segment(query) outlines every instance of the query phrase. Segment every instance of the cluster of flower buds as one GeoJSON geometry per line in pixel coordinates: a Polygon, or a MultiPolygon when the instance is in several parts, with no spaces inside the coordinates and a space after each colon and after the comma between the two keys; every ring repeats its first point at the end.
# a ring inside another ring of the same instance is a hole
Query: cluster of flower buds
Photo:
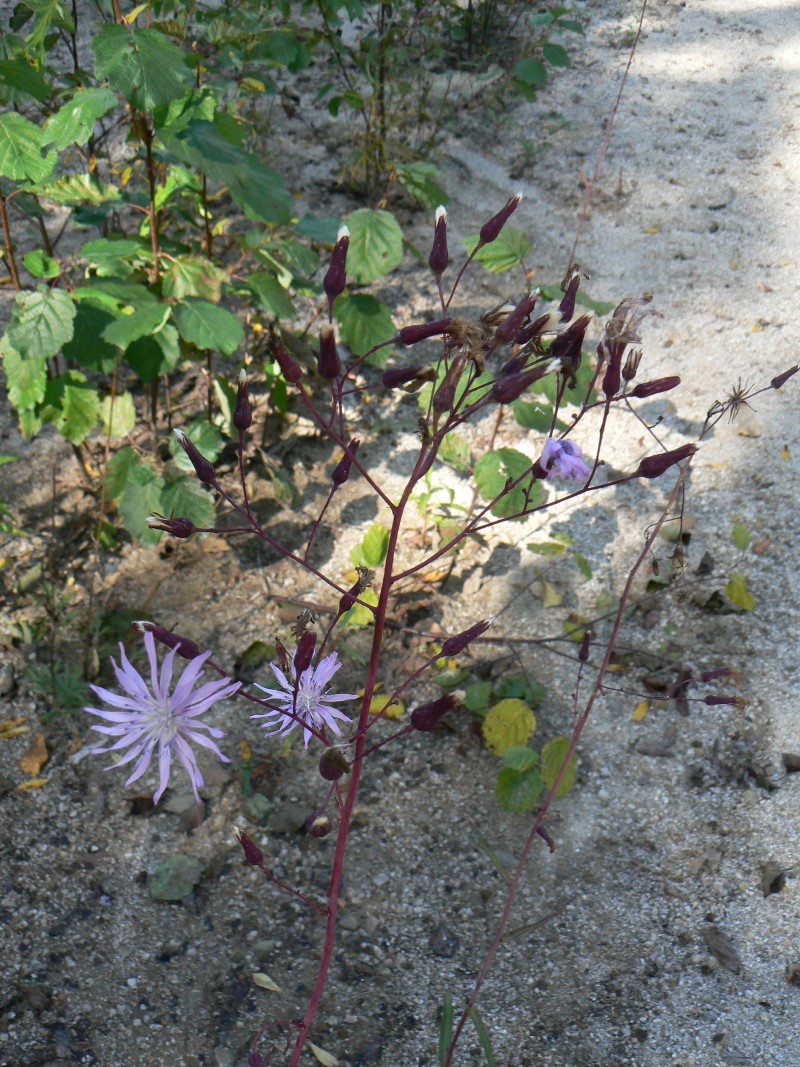
{"type": "MultiPolygon", "coordinates": [[[[628,346],[642,341],[638,331],[642,321],[646,316],[661,314],[648,306],[652,300],[652,293],[646,293],[637,298],[627,298],[619,304],[606,324],[604,335],[597,348],[598,360],[607,364],[603,380],[602,388],[608,402],[619,392],[622,379],[622,359],[628,346]]],[[[635,367],[629,366],[628,371],[632,378],[638,365],[638,359],[635,367]]]]}
{"type": "Polygon", "coordinates": [[[150,632],[155,639],[170,649],[174,649],[183,659],[191,660],[203,654],[200,649],[194,641],[166,629],[150,621],[140,620],[133,623],[134,629],[141,633],[150,632]]]}
{"type": "Polygon", "coordinates": [[[335,300],[344,290],[346,286],[346,261],[350,238],[350,232],[347,226],[342,226],[338,231],[336,243],[333,251],[330,264],[323,280],[323,288],[328,299],[329,321],[333,320],[333,308],[335,300]]]}

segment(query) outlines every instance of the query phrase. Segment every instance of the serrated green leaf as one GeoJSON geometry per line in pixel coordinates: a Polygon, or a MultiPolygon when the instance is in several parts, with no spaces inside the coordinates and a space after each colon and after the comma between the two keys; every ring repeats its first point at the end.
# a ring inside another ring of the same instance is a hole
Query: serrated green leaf
{"type": "Polygon", "coordinates": [[[751,542],[751,536],[750,531],[746,524],[737,521],[732,528],[732,538],[735,545],[739,551],[743,552],[747,550],[751,542]]]}
{"type": "Polygon", "coordinates": [[[169,516],[173,515],[190,519],[199,528],[207,526],[213,513],[214,500],[212,496],[204,490],[194,475],[173,477],[169,472],[159,498],[158,513],[169,516]]]}
{"type": "Polygon", "coordinates": [[[117,349],[102,339],[102,331],[114,321],[114,317],[109,311],[86,302],[77,302],[73,337],[61,348],[66,359],[75,361],[84,368],[107,374],[113,372],[117,349]]]}
{"type": "Polygon", "coordinates": [[[95,176],[89,173],[68,175],[56,181],[44,184],[39,191],[41,195],[59,205],[72,207],[89,206],[105,209],[121,201],[120,193],[114,185],[100,183],[95,176]]]}
{"type": "Polygon", "coordinates": [[[745,611],[754,611],[759,604],[749,591],[746,577],[735,573],[731,573],[725,590],[728,597],[735,606],[745,611]]]}
{"type": "Polygon", "coordinates": [[[145,544],[157,544],[161,536],[159,532],[151,529],[146,522],[147,517],[154,513],[163,513],[162,493],[165,487],[165,482],[150,465],[137,460],[135,463],[129,463],[124,471],[125,482],[118,496],[118,509],[126,528],[133,537],[145,544]]]}
{"type": "Polygon", "coordinates": [[[553,425],[553,412],[552,407],[532,402],[527,402],[521,399],[512,403],[511,407],[517,423],[527,429],[532,429],[540,433],[549,434],[553,425]]]}
{"type": "MultiPolygon", "coordinates": [[[[531,244],[522,231],[509,226],[505,226],[496,240],[481,248],[475,256],[476,260],[488,271],[492,273],[502,273],[521,266],[531,250],[531,244]]],[[[464,246],[470,254],[477,245],[479,238],[477,234],[464,239],[464,246]]]]}
{"type": "Polygon", "coordinates": [[[9,344],[25,358],[50,358],[56,355],[63,345],[72,338],[77,307],[69,294],[60,290],[41,288],[35,291],[27,290],[18,293],[7,333],[9,344]]]}
{"type": "Polygon", "coordinates": [[[100,407],[100,414],[103,424],[104,433],[109,437],[120,438],[125,436],[132,431],[136,423],[136,410],[132,395],[126,391],[114,397],[106,396],[102,401],[100,407]]]}
{"type": "Polygon", "coordinates": [[[385,275],[401,262],[403,254],[403,240],[402,231],[396,219],[391,213],[381,210],[359,209],[348,216],[346,220],[350,233],[350,239],[347,258],[347,276],[359,284],[367,284],[385,275]]]}
{"type": "Polygon", "coordinates": [[[25,98],[32,98],[41,103],[48,99],[52,92],[52,86],[47,83],[33,66],[21,58],[0,60],[0,102],[15,104],[30,102],[25,98]]]}
{"type": "Polygon", "coordinates": [[[165,326],[171,311],[168,305],[155,303],[137,307],[129,314],[123,314],[103,329],[102,339],[107,342],[124,350],[142,338],[148,338],[157,333],[165,326]]]}
{"type": "Polygon", "coordinates": [[[526,745],[537,728],[536,718],[530,707],[521,699],[509,698],[500,701],[488,709],[482,725],[482,732],[488,748],[495,754],[501,756],[512,747],[526,745]]]}
{"type": "Polygon", "coordinates": [[[545,543],[529,543],[526,547],[531,551],[539,555],[551,557],[565,554],[566,546],[557,542],[547,542],[545,543]]]}
{"type": "Polygon", "coordinates": [[[496,787],[496,792],[502,808],[506,811],[513,813],[530,813],[536,809],[543,786],[543,781],[539,772],[535,767],[523,772],[508,768],[504,768],[499,774],[496,787]]]}
{"type": "Polygon", "coordinates": [[[409,164],[396,164],[395,168],[398,180],[405,186],[411,195],[425,207],[432,210],[441,205],[446,205],[449,201],[449,196],[441,185],[435,180],[439,175],[438,169],[430,163],[420,162],[416,162],[409,164]]]}
{"type": "Polygon", "coordinates": [[[513,68],[512,72],[513,76],[525,85],[532,87],[540,87],[546,85],[548,76],[546,68],[540,60],[529,58],[519,61],[513,68]]]}
{"type": "Polygon", "coordinates": [[[152,262],[152,251],[140,241],[134,238],[113,237],[99,239],[85,243],[81,248],[80,254],[90,265],[98,277],[105,277],[125,279],[152,262]]]}
{"type": "Polygon", "coordinates": [[[69,371],[62,377],[47,382],[41,415],[44,421],[53,423],[62,435],[72,444],[81,444],[96,427],[100,413],[100,401],[95,386],[88,382],[84,375],[76,371],[69,371]]]}
{"type": "MultiPolygon", "coordinates": [[[[224,446],[224,442],[219,429],[203,417],[195,420],[182,428],[189,439],[209,462],[215,462],[221,453],[224,446]]],[[[173,435],[169,442],[169,448],[175,464],[179,469],[185,472],[190,472],[194,470],[191,460],[173,435]]]]}
{"type": "MultiPolygon", "coordinates": [[[[390,308],[368,294],[351,294],[339,298],[334,305],[334,314],[340,326],[340,339],[351,351],[355,356],[362,356],[376,346],[392,339],[396,333],[390,308]]],[[[380,367],[389,357],[391,351],[388,346],[369,359],[380,367]]]]}
{"type": "Polygon", "coordinates": [[[169,322],[158,333],[140,338],[128,347],[125,353],[126,360],[143,383],[151,382],[163,374],[174,370],[180,359],[180,348],[177,330],[169,322]]]}
{"type": "Polygon", "coordinates": [[[0,116],[0,176],[15,181],[28,181],[36,183],[44,181],[53,170],[57,157],[55,152],[49,152],[43,155],[42,132],[40,128],[20,114],[12,111],[0,116]]]}
{"type": "Polygon", "coordinates": [[[165,298],[179,300],[189,297],[198,297],[216,304],[220,299],[222,286],[227,280],[227,274],[203,256],[191,255],[174,258],[162,277],[162,292],[165,298]]]}
{"type": "Polygon", "coordinates": [[[503,756],[504,766],[523,773],[533,767],[537,766],[539,758],[536,751],[526,746],[513,746],[506,750],[503,756]]]}
{"type": "Polygon", "coordinates": [[[23,357],[4,339],[1,349],[9,399],[14,408],[20,415],[35,408],[43,400],[47,381],[47,363],[45,357],[23,357]]]}
{"type": "Polygon", "coordinates": [[[238,318],[225,308],[194,298],[188,298],[173,309],[173,319],[183,340],[193,344],[201,350],[211,349],[227,355],[233,354],[241,344],[244,333],[242,325],[238,318]]]}
{"type": "Polygon", "coordinates": [[[31,275],[38,279],[52,279],[58,277],[61,273],[59,265],[56,261],[41,250],[34,250],[25,254],[23,261],[26,268],[31,275]]]}
{"type": "Polygon", "coordinates": [[[286,290],[279,282],[275,275],[268,271],[261,271],[249,276],[248,284],[259,306],[270,315],[277,319],[292,319],[297,316],[297,312],[286,290]]]}
{"type": "Polygon", "coordinates": [[[116,108],[118,103],[117,97],[111,90],[103,88],[77,89],[72,98],[47,120],[43,133],[43,145],[51,145],[60,152],[72,144],[84,145],[93,134],[95,124],[99,118],[116,108]]]}
{"type": "MultiPolygon", "coordinates": [[[[571,744],[570,739],[565,737],[557,737],[548,742],[542,749],[541,758],[541,766],[543,779],[548,789],[552,788],[568,754],[571,744]]],[[[575,778],[575,759],[573,755],[562,780],[556,793],[556,798],[561,798],[567,795],[574,786],[575,778]]]]}
{"type": "Polygon", "coordinates": [[[388,548],[390,531],[379,524],[374,524],[367,533],[361,543],[353,548],[350,553],[350,558],[354,565],[361,566],[374,570],[384,562],[388,548]]]}
{"type": "Polygon", "coordinates": [[[562,46],[552,42],[546,42],[543,47],[542,52],[545,59],[550,65],[559,68],[572,68],[572,60],[568,52],[562,46]]]}
{"type": "Polygon", "coordinates": [[[502,517],[519,515],[524,511],[528,513],[544,500],[545,493],[539,482],[535,482],[524,476],[531,471],[532,461],[521,452],[510,448],[501,448],[487,453],[476,462],[474,470],[475,483],[482,497],[487,500],[494,500],[500,496],[509,480],[514,481],[521,477],[520,484],[502,497],[492,508],[492,514],[502,517]],[[526,487],[529,490],[527,500],[525,494],[526,487]]]}
{"type": "Polygon", "coordinates": [[[486,709],[492,696],[492,684],[488,681],[480,681],[472,684],[466,688],[463,704],[471,711],[476,712],[486,709]]]}
{"type": "Polygon", "coordinates": [[[106,465],[105,490],[108,499],[115,500],[119,498],[129,481],[134,481],[134,476],[130,474],[133,468],[143,465],[136,453],[129,445],[117,450],[106,465]]]}
{"type": "Polygon", "coordinates": [[[135,29],[131,31],[121,25],[107,24],[99,29],[90,44],[95,54],[95,72],[98,78],[107,77],[112,88],[119,92],[138,110],[151,111],[183,96],[194,78],[192,72],[186,63],[183,52],[157,29],[135,29]]]}
{"type": "Polygon", "coordinates": [[[301,219],[297,226],[297,231],[309,240],[319,244],[334,245],[336,241],[338,232],[342,224],[342,220],[339,216],[318,217],[312,214],[308,214],[301,219]]]}

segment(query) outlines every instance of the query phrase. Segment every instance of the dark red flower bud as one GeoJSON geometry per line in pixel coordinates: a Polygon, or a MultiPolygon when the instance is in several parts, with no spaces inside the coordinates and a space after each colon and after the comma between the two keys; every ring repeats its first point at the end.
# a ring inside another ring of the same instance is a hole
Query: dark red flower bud
{"type": "Polygon", "coordinates": [[[269,352],[273,359],[278,362],[282,374],[286,381],[293,384],[299,384],[303,376],[303,371],[301,366],[291,355],[287,350],[282,341],[277,336],[273,336],[269,348],[269,352]]]}
{"type": "Polygon", "coordinates": [[[361,443],[359,439],[353,439],[350,442],[344,455],[335,468],[332,475],[332,482],[337,488],[349,479],[352,463],[355,456],[361,443]]]}
{"type": "Polygon", "coordinates": [[[458,655],[474,640],[482,635],[491,625],[493,620],[479,622],[466,630],[445,640],[441,648],[440,656],[445,657],[453,657],[458,655]]]}
{"type": "Polygon", "coordinates": [[[405,346],[413,345],[431,337],[449,333],[450,319],[446,318],[429,323],[407,326],[402,328],[394,340],[395,343],[405,346]]]}
{"type": "Polygon", "coordinates": [[[316,646],[317,636],[313,631],[306,630],[299,639],[297,646],[294,659],[294,668],[295,676],[298,680],[303,673],[311,664],[316,646]]]}
{"type": "Polygon", "coordinates": [[[484,224],[480,231],[478,248],[496,240],[507,221],[519,205],[522,199],[522,193],[518,193],[507,202],[504,208],[484,224]]]}
{"type": "Polygon", "coordinates": [[[432,406],[434,411],[441,413],[450,411],[454,405],[456,391],[463,364],[458,360],[448,369],[442,382],[436,390],[432,399],[432,406]]]}
{"type": "Polygon", "coordinates": [[[586,629],[584,633],[578,655],[579,661],[583,663],[587,662],[589,657],[591,644],[593,635],[591,630],[586,629]]]}
{"type": "Polygon", "coordinates": [[[435,229],[433,243],[429,259],[429,266],[436,276],[440,277],[448,267],[449,259],[447,241],[447,213],[445,207],[440,205],[435,211],[435,229]]]}
{"type": "Polygon", "coordinates": [[[545,334],[556,332],[560,320],[558,316],[552,312],[547,312],[535,319],[529,326],[520,329],[515,338],[515,342],[521,345],[526,343],[545,334]]]}
{"type": "Polygon", "coordinates": [[[725,679],[729,678],[734,681],[737,685],[741,684],[741,674],[738,670],[731,668],[721,668],[710,671],[702,672],[700,676],[700,680],[705,683],[719,679],[725,679]]]}
{"type": "Polygon", "coordinates": [[[453,694],[447,694],[434,701],[419,706],[412,711],[410,718],[411,724],[414,729],[421,732],[429,732],[433,730],[444,715],[455,708],[459,702],[453,694]]]}
{"type": "Polygon", "coordinates": [[[346,260],[350,237],[348,226],[342,226],[337,235],[337,241],[332,254],[331,262],[323,280],[323,288],[328,298],[329,316],[332,317],[332,310],[335,299],[343,292],[346,285],[346,260]]]}
{"type": "Polygon", "coordinates": [[[352,608],[358,598],[372,583],[374,572],[364,567],[356,567],[359,575],[358,581],[340,598],[338,610],[340,615],[352,608]]]}
{"type": "Polygon", "coordinates": [[[564,280],[567,284],[565,294],[560,303],[559,308],[562,322],[568,322],[574,314],[577,293],[580,284],[581,276],[580,266],[574,263],[564,280]]]}
{"type": "Polygon", "coordinates": [[[320,346],[318,362],[318,371],[323,378],[329,381],[339,377],[342,371],[341,361],[337,349],[334,330],[329,324],[324,324],[320,331],[320,346]]]}
{"type": "Polygon", "coordinates": [[[637,349],[628,353],[625,363],[622,369],[622,378],[625,382],[629,382],[635,378],[642,356],[642,349],[637,349]]]}
{"type": "Polygon", "coordinates": [[[216,476],[214,468],[210,462],[205,458],[182,430],[175,428],[174,433],[179,443],[189,458],[194,468],[198,478],[203,483],[212,485],[216,483],[216,476]]]}
{"type": "Polygon", "coordinates": [[[740,696],[735,696],[727,697],[715,695],[710,695],[703,698],[703,702],[708,706],[718,706],[723,705],[734,706],[740,708],[746,707],[748,703],[746,699],[740,696]]]}
{"type": "Polygon", "coordinates": [[[772,379],[770,383],[770,386],[775,389],[779,389],[790,378],[800,370],[800,365],[795,365],[795,366],[772,379]]]}
{"type": "Polygon", "coordinates": [[[660,476],[673,466],[693,456],[697,450],[697,446],[693,444],[686,444],[676,449],[655,455],[646,457],[642,460],[633,476],[651,479],[660,476]]]}
{"type": "Polygon", "coordinates": [[[537,291],[527,294],[497,328],[495,332],[495,339],[502,344],[511,342],[528,319],[538,299],[539,293],[537,291]]]}
{"type": "Polygon", "coordinates": [[[233,425],[241,433],[247,432],[252,423],[252,414],[249,399],[249,389],[246,373],[243,369],[239,374],[238,383],[237,399],[232,419],[233,425]]]}
{"type": "Polygon", "coordinates": [[[318,813],[310,815],[305,825],[306,832],[311,836],[317,838],[322,838],[328,835],[332,829],[332,824],[331,820],[327,815],[318,813]]]}
{"type": "Polygon", "coordinates": [[[194,659],[202,654],[200,649],[194,641],[177,634],[149,621],[138,621],[133,623],[134,628],[141,633],[150,632],[156,640],[171,649],[175,649],[178,655],[187,660],[194,659]]]}
{"type": "Polygon", "coordinates": [[[350,771],[350,764],[343,752],[340,748],[329,748],[324,751],[319,762],[319,770],[322,777],[329,781],[333,781],[337,780],[350,771]]]}
{"type": "Polygon", "coordinates": [[[630,395],[634,397],[641,398],[649,397],[676,388],[680,383],[682,379],[678,376],[670,376],[646,382],[640,383],[631,391],[630,395]]]}
{"type": "Polygon", "coordinates": [[[147,517],[146,522],[149,528],[169,533],[173,536],[179,538],[187,538],[193,534],[197,529],[194,524],[189,518],[181,517],[174,517],[166,518],[156,513],[147,517]]]}
{"type": "Polygon", "coordinates": [[[414,380],[422,372],[422,368],[417,366],[408,368],[396,368],[385,371],[382,378],[383,385],[388,388],[392,389],[414,380]]]}
{"type": "Polygon", "coordinates": [[[251,1052],[248,1056],[248,1067],[264,1067],[263,1057],[258,1052],[251,1052]]]}
{"type": "Polygon", "coordinates": [[[579,369],[581,360],[581,353],[586,331],[591,320],[591,316],[586,315],[578,318],[562,333],[556,336],[550,347],[549,355],[562,361],[573,374],[579,369]]]}
{"type": "Polygon", "coordinates": [[[238,826],[234,824],[233,831],[236,837],[243,849],[246,860],[250,865],[259,866],[263,863],[263,852],[259,849],[245,832],[238,826]]]}
{"type": "Polygon", "coordinates": [[[490,396],[491,400],[501,404],[511,403],[516,400],[536,381],[545,375],[548,370],[547,365],[541,365],[533,369],[523,372],[501,377],[493,385],[490,396]]]}

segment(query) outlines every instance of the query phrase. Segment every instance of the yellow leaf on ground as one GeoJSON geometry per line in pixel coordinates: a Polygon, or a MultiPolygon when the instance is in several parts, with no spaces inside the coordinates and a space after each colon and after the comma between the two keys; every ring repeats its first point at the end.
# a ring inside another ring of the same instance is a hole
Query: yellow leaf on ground
{"type": "Polygon", "coordinates": [[[242,741],[239,745],[240,756],[245,761],[249,761],[253,756],[253,752],[251,746],[246,741],[242,741]]]}
{"type": "Polygon", "coordinates": [[[253,984],[260,988],[281,994],[282,990],[281,987],[276,983],[269,976],[262,972],[257,972],[252,975],[253,984]]]}
{"type": "Polygon", "coordinates": [[[784,445],[781,450],[781,456],[784,461],[788,461],[790,458],[790,454],[788,446],[784,445]]]}
{"type": "Polygon", "coordinates": [[[27,791],[40,788],[49,780],[46,778],[34,778],[20,784],[16,787],[18,791],[27,791]]]}
{"type": "Polygon", "coordinates": [[[387,705],[389,697],[382,695],[378,695],[373,697],[370,703],[369,713],[372,715],[381,715],[385,718],[393,720],[400,720],[403,716],[405,712],[405,706],[402,701],[395,701],[389,708],[387,705]]]}
{"type": "Polygon", "coordinates": [[[660,233],[660,228],[656,226],[644,228],[643,232],[646,234],[653,235],[660,233]]]}
{"type": "Polygon", "coordinates": [[[449,571],[444,569],[435,569],[425,572],[422,576],[422,581],[429,584],[434,584],[443,580],[449,573],[449,571]]]}
{"type": "Polygon", "coordinates": [[[315,1057],[324,1067],[338,1067],[338,1060],[330,1053],[309,1041],[308,1046],[315,1057]]]}
{"type": "Polygon", "coordinates": [[[551,584],[541,577],[539,596],[542,602],[542,606],[546,608],[559,606],[563,600],[563,595],[551,584]]]}
{"type": "Polygon", "coordinates": [[[49,757],[47,750],[45,739],[43,734],[37,733],[27,751],[19,761],[19,765],[23,772],[30,775],[37,776],[49,757]]]}
{"type": "Polygon", "coordinates": [[[632,715],[632,721],[637,722],[641,722],[646,716],[649,710],[649,701],[643,700],[635,708],[632,715]]]}

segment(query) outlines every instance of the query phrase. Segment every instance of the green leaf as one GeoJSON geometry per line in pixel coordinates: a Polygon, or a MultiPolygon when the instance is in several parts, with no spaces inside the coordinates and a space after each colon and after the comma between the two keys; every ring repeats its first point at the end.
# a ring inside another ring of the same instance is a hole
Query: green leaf
{"type": "Polygon", "coordinates": [[[40,190],[41,194],[58,205],[74,207],[88,206],[100,209],[97,214],[104,215],[111,206],[122,201],[119,192],[115,186],[102,184],[91,174],[72,174],[46,184],[40,190]]]}
{"type": "Polygon", "coordinates": [[[353,548],[350,553],[350,558],[354,565],[361,566],[374,570],[384,562],[388,548],[390,531],[379,524],[374,524],[367,533],[361,543],[353,548]]]}
{"type": "Polygon", "coordinates": [[[148,516],[156,512],[162,513],[162,492],[165,487],[165,482],[150,465],[141,461],[134,457],[136,462],[129,462],[125,465],[124,472],[125,481],[119,495],[118,509],[126,528],[133,537],[145,544],[157,544],[161,536],[159,532],[151,529],[146,522],[148,516]]]}
{"type": "Polygon", "coordinates": [[[238,440],[239,433],[232,424],[232,418],[236,407],[238,388],[223,377],[217,376],[214,380],[214,387],[219,411],[215,418],[215,424],[219,426],[224,436],[238,440]]]}
{"type": "Polygon", "coordinates": [[[517,746],[525,746],[535,731],[537,724],[536,718],[530,707],[521,699],[509,698],[500,701],[488,709],[482,724],[482,732],[488,748],[496,755],[503,756],[508,749],[517,746]]]}
{"type": "Polygon", "coordinates": [[[180,359],[180,348],[177,330],[171,324],[167,324],[158,333],[143,337],[129,345],[125,353],[125,359],[143,383],[151,382],[161,375],[175,369],[180,359]]]}
{"type": "Polygon", "coordinates": [[[159,865],[149,880],[149,893],[154,900],[174,901],[183,900],[189,896],[202,877],[204,866],[203,862],[197,858],[177,853],[159,865]]]}
{"type": "Polygon", "coordinates": [[[100,414],[103,424],[104,432],[108,437],[119,438],[124,437],[132,431],[136,423],[136,410],[132,395],[126,391],[114,397],[107,396],[101,401],[100,414]]]}
{"type": "MultiPolygon", "coordinates": [[[[565,737],[556,737],[543,746],[541,756],[542,775],[548,789],[552,789],[558,775],[567,757],[571,744],[570,739],[565,737]]],[[[568,794],[574,786],[576,769],[574,754],[556,793],[556,797],[560,799],[568,794]]]]}
{"type": "Polygon", "coordinates": [[[532,402],[527,402],[520,399],[511,404],[512,409],[517,423],[527,429],[532,429],[540,433],[549,433],[553,424],[553,411],[551,407],[532,402]]]}
{"type": "MultiPolygon", "coordinates": [[[[497,239],[479,250],[474,258],[488,271],[492,273],[502,273],[522,265],[525,258],[529,255],[532,246],[525,235],[513,227],[505,226],[497,239]]],[[[464,246],[470,254],[477,245],[479,238],[477,234],[464,239],[464,246]]]]}
{"type": "Polygon", "coordinates": [[[98,31],[92,40],[91,47],[95,54],[95,72],[98,78],[107,77],[112,88],[121,93],[137,110],[148,111],[182,97],[194,77],[186,63],[183,52],[156,29],[135,29],[131,31],[121,25],[107,24],[98,31]]]}
{"type": "Polygon", "coordinates": [[[268,271],[261,271],[249,276],[248,284],[259,306],[270,315],[278,319],[292,319],[297,316],[297,312],[286,290],[278,281],[274,274],[268,271]]]}
{"type": "MultiPolygon", "coordinates": [[[[213,463],[219,456],[224,446],[224,442],[219,429],[202,416],[182,428],[191,442],[195,445],[206,459],[213,463]]],[[[170,438],[169,447],[175,465],[184,472],[192,472],[194,468],[189,458],[174,436],[170,438]]]]}
{"type": "Polygon", "coordinates": [[[732,528],[732,538],[735,545],[739,551],[743,552],[747,550],[751,542],[751,536],[750,531],[746,524],[737,521],[732,528]]]}
{"type": "Polygon", "coordinates": [[[125,278],[152,262],[152,252],[139,240],[134,238],[112,237],[99,239],[85,243],[81,248],[80,254],[91,266],[98,277],[125,278]]]}
{"type": "MultiPolygon", "coordinates": [[[[341,625],[348,629],[359,629],[373,624],[375,616],[373,612],[360,604],[356,604],[342,616],[341,625]]],[[[377,594],[371,589],[366,589],[358,598],[368,604],[376,606],[378,602],[377,594]]]]}
{"type": "MultiPolygon", "coordinates": [[[[355,356],[362,356],[377,346],[390,340],[397,334],[392,320],[391,309],[374,297],[366,294],[351,294],[338,298],[334,306],[334,314],[340,326],[340,339],[351,351],[355,356]]],[[[369,360],[380,366],[389,358],[391,351],[388,346],[369,360]]]]}
{"type": "Polygon", "coordinates": [[[454,1016],[452,997],[448,991],[444,996],[441,1014],[439,1040],[439,1059],[440,1067],[444,1067],[447,1059],[447,1053],[452,1041],[454,1016]]]}
{"type": "Polygon", "coordinates": [[[52,145],[60,152],[72,144],[85,145],[92,135],[95,124],[99,118],[116,108],[118,103],[117,98],[111,90],[103,88],[77,89],[71,99],[66,102],[57,112],[48,119],[43,132],[43,145],[52,145]]]}
{"type": "Polygon", "coordinates": [[[59,276],[61,272],[59,265],[56,261],[41,250],[34,250],[25,254],[23,258],[24,265],[28,271],[33,277],[41,279],[52,279],[59,276]]]}
{"type": "Polygon", "coordinates": [[[540,482],[532,481],[532,477],[524,477],[531,471],[532,463],[530,459],[519,451],[509,448],[502,448],[487,453],[476,462],[474,470],[475,483],[482,497],[487,500],[495,500],[503,492],[508,481],[523,478],[518,486],[499,499],[492,508],[492,514],[503,517],[528,513],[544,501],[545,493],[540,482]],[[530,491],[526,499],[525,492],[526,488],[530,491]]]}
{"type": "Polygon", "coordinates": [[[539,86],[544,86],[547,82],[547,70],[543,63],[536,59],[528,58],[519,61],[513,68],[512,74],[517,80],[530,87],[539,86]]]}
{"type": "Polygon", "coordinates": [[[492,684],[488,681],[481,681],[469,685],[466,689],[463,703],[470,711],[479,712],[487,708],[492,696],[492,684]]]}
{"type": "Polygon", "coordinates": [[[497,1067],[497,1062],[494,1055],[489,1036],[488,1030],[479,1013],[477,1007],[474,1006],[468,1010],[469,1017],[475,1027],[481,1047],[484,1053],[487,1067],[497,1067]]]}
{"type": "Polygon", "coordinates": [[[42,132],[40,128],[20,114],[12,111],[0,116],[0,176],[16,181],[42,182],[52,172],[57,157],[55,152],[50,152],[43,156],[42,132]]]}
{"type": "Polygon", "coordinates": [[[117,349],[102,338],[102,333],[114,320],[114,316],[107,310],[81,300],[81,289],[76,292],[76,316],[74,322],[74,334],[70,341],[63,345],[62,351],[66,359],[75,361],[84,368],[106,374],[111,373],[114,368],[117,349]]]}
{"type": "Polygon", "coordinates": [[[543,46],[542,52],[545,59],[550,65],[559,68],[571,68],[573,64],[570,56],[566,49],[556,43],[548,42],[543,46]]]}
{"type": "Polygon", "coordinates": [[[471,449],[469,443],[465,438],[454,432],[450,432],[444,438],[438,453],[438,459],[459,472],[465,472],[470,469],[472,458],[471,449]]]}
{"type": "Polygon", "coordinates": [[[119,498],[129,481],[134,479],[130,472],[135,468],[143,464],[131,446],[125,446],[117,451],[110,459],[106,467],[105,493],[109,500],[115,500],[119,498]]]}
{"type": "Polygon", "coordinates": [[[539,555],[551,557],[565,554],[566,546],[557,542],[547,542],[545,543],[529,543],[526,547],[531,551],[539,555]]]}
{"type": "Polygon", "coordinates": [[[308,214],[301,219],[297,226],[297,231],[309,240],[319,244],[332,245],[336,244],[337,234],[342,224],[342,219],[337,216],[317,217],[312,214],[308,214]]]}
{"type": "Polygon", "coordinates": [[[535,810],[543,787],[542,777],[537,769],[533,768],[523,772],[518,771],[511,768],[504,768],[499,774],[496,787],[496,794],[503,809],[508,812],[515,813],[529,813],[535,810]]]}
{"type": "Polygon", "coordinates": [[[4,339],[1,347],[3,360],[3,366],[6,377],[9,399],[16,411],[20,414],[33,409],[43,400],[47,381],[47,363],[45,357],[23,356],[4,339]]]}
{"type": "Polygon", "coordinates": [[[164,327],[169,317],[171,308],[165,304],[154,303],[135,307],[130,314],[124,314],[117,318],[104,329],[102,336],[103,340],[122,349],[126,349],[134,342],[157,333],[164,327]]]}
{"type": "Polygon", "coordinates": [[[169,516],[173,515],[190,519],[198,528],[207,526],[213,513],[214,501],[212,496],[204,490],[194,475],[190,476],[182,475],[175,477],[169,471],[161,493],[158,508],[159,513],[169,516]]]}
{"type": "Polygon", "coordinates": [[[265,166],[255,158],[251,156],[244,174],[238,176],[229,182],[230,193],[235,202],[241,207],[247,217],[255,221],[271,224],[288,224],[291,218],[293,203],[291,194],[286,187],[283,178],[276,172],[265,166]]]}
{"type": "Polygon", "coordinates": [[[57,289],[47,289],[43,287],[38,290],[26,290],[18,293],[7,333],[9,344],[26,358],[50,358],[56,355],[63,345],[72,338],[77,307],[69,294],[57,289]]]}
{"type": "Polygon", "coordinates": [[[538,765],[539,758],[536,751],[526,746],[513,746],[505,751],[503,758],[504,760],[504,766],[520,772],[524,772],[538,765]]]}
{"type": "Polygon", "coordinates": [[[449,202],[449,198],[445,190],[435,180],[439,173],[436,167],[431,164],[423,162],[416,162],[409,164],[396,164],[395,168],[398,180],[405,186],[411,195],[425,207],[432,210],[441,205],[445,205],[449,202]]]}
{"type": "Polygon", "coordinates": [[[44,421],[53,423],[62,435],[72,444],[81,444],[94,429],[97,424],[100,412],[100,402],[96,389],[79,371],[69,371],[62,377],[47,382],[41,415],[44,421]]]}
{"type": "Polygon", "coordinates": [[[728,597],[735,606],[745,611],[754,611],[759,604],[749,591],[746,577],[735,573],[731,573],[725,590],[728,597]]]}
{"type": "Polygon", "coordinates": [[[350,239],[346,264],[348,277],[359,284],[367,284],[385,275],[401,262],[403,254],[403,242],[402,231],[393,214],[382,210],[359,209],[346,218],[350,233],[350,239]]]}
{"type": "Polygon", "coordinates": [[[575,552],[574,557],[576,564],[587,581],[592,579],[593,574],[592,569],[588,561],[585,556],[578,552],[575,552]]]}
{"type": "Polygon", "coordinates": [[[227,280],[227,274],[204,257],[197,254],[175,258],[162,276],[162,292],[165,298],[179,300],[189,297],[199,297],[216,304],[220,299],[222,286],[227,280]]]}
{"type": "Polygon", "coordinates": [[[173,318],[182,339],[202,350],[209,349],[215,350],[227,355],[234,354],[242,341],[244,333],[242,325],[238,318],[226,309],[197,298],[188,298],[173,309],[173,318]]]}
{"type": "Polygon", "coordinates": [[[52,92],[52,87],[46,83],[37,70],[22,58],[0,60],[0,100],[5,103],[16,104],[27,102],[26,98],[32,98],[41,103],[48,99],[52,92]]]}

